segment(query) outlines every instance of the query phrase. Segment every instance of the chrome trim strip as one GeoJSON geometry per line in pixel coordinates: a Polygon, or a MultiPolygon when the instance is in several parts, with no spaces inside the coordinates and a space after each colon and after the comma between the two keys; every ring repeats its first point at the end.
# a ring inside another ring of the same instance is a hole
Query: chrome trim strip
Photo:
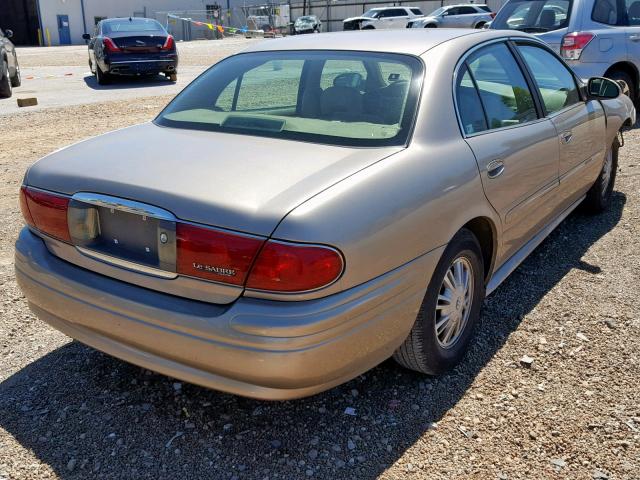
{"type": "Polygon", "coordinates": [[[178,219],[170,212],[161,208],[139,202],[129,200],[106,195],[84,192],[80,192],[73,195],[71,199],[81,202],[135,214],[174,222],[178,219]]]}
{"type": "Polygon", "coordinates": [[[157,269],[114,257],[96,252],[82,247],[76,246],[75,248],[84,255],[99,261],[139,273],[141,273],[166,279],[174,279],[178,277],[178,273],[157,269]]]}
{"type": "Polygon", "coordinates": [[[174,62],[177,60],[173,59],[159,59],[157,60],[140,60],[122,61],[110,62],[110,65],[131,64],[136,63],[148,63],[169,62],[174,62]]]}
{"type": "Polygon", "coordinates": [[[500,285],[542,242],[585,198],[585,194],[574,203],[565,210],[554,220],[545,227],[532,238],[522,247],[509,258],[492,276],[486,287],[486,297],[497,289],[500,285]]]}

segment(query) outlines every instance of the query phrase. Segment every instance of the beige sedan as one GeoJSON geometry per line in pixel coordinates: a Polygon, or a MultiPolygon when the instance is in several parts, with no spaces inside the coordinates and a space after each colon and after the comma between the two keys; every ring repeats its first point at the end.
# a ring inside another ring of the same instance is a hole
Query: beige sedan
{"type": "Polygon", "coordinates": [[[462,359],[472,339],[484,297],[493,291],[575,207],[581,204],[596,214],[607,207],[614,187],[621,128],[635,122],[635,109],[615,81],[595,77],[585,86],[547,45],[527,34],[495,31],[406,29],[399,31],[343,33],[294,37],[264,42],[216,64],[180,93],[154,121],[87,140],[47,156],[28,169],[20,194],[26,225],[16,244],[16,277],[34,312],[43,320],[80,341],[125,360],[177,378],[237,394],[268,399],[284,399],[310,395],[349,380],[391,356],[407,367],[430,375],[447,371],[462,359]]]}

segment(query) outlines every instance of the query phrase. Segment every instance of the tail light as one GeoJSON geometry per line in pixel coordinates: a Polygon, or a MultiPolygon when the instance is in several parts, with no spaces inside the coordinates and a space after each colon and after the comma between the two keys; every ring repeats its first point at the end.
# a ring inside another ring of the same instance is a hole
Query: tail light
{"type": "Polygon", "coordinates": [[[109,53],[117,53],[122,51],[115,43],[112,39],[108,37],[104,37],[103,39],[103,43],[105,50],[109,53]]]}
{"type": "Polygon", "coordinates": [[[68,197],[62,196],[22,186],[20,193],[20,202],[21,210],[26,222],[31,226],[46,234],[63,241],[71,242],[67,221],[67,213],[69,201],[68,197]]]}
{"type": "Polygon", "coordinates": [[[161,50],[165,51],[169,51],[174,49],[175,47],[175,43],[174,39],[172,35],[168,35],[164,44],[161,49],[161,50]]]}
{"type": "Polygon", "coordinates": [[[573,32],[564,36],[562,40],[561,51],[561,56],[567,60],[579,60],[583,50],[595,36],[593,33],[587,32],[573,32]]]}
{"type": "Polygon", "coordinates": [[[274,241],[268,241],[260,253],[249,275],[246,287],[252,289],[279,292],[297,292],[313,290],[327,285],[335,281],[341,275],[343,268],[342,256],[334,249],[322,246],[289,243],[274,241]]]}
{"type": "Polygon", "coordinates": [[[494,12],[490,12],[489,14],[492,19],[495,19],[496,15],[496,13],[494,12]]]}
{"type": "Polygon", "coordinates": [[[229,233],[177,222],[176,227],[177,255],[176,271],[180,274],[236,285],[243,285],[255,256],[264,242],[264,239],[229,233]]]}

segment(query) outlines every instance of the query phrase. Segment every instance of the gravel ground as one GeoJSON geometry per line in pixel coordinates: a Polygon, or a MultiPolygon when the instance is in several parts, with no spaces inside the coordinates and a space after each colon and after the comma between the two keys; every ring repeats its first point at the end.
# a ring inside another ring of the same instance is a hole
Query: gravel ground
{"type": "Polygon", "coordinates": [[[595,218],[578,211],[571,215],[486,302],[475,345],[454,373],[433,379],[404,370],[389,361],[344,385],[308,399],[274,403],[239,398],[187,384],[132,366],[76,343],[34,318],[16,285],[12,267],[13,243],[22,224],[16,196],[25,168],[42,155],[82,138],[152,118],[169,97],[157,97],[130,101],[57,108],[0,116],[3,143],[0,152],[0,359],[0,479],[45,478],[207,478],[236,479],[347,478],[490,478],[499,479],[533,478],[640,479],[640,253],[640,128],[628,132],[621,154],[616,191],[609,211],[595,218]],[[519,363],[524,354],[534,359],[530,368],[519,363]]]}

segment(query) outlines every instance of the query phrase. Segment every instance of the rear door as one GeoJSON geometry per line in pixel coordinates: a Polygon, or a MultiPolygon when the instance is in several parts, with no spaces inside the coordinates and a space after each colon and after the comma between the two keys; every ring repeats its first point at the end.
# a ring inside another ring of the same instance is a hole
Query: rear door
{"type": "Polygon", "coordinates": [[[502,219],[504,229],[502,251],[506,258],[513,254],[548,222],[554,209],[559,181],[558,176],[559,147],[556,129],[550,120],[542,118],[539,105],[524,72],[506,43],[499,42],[485,46],[471,53],[462,65],[456,76],[456,95],[459,117],[466,140],[476,157],[486,196],[502,219]]]}
{"type": "Polygon", "coordinates": [[[455,26],[463,28],[472,28],[475,26],[476,18],[480,15],[474,7],[468,6],[459,7],[459,14],[457,15],[456,22],[455,26]]]}
{"type": "Polygon", "coordinates": [[[605,137],[606,128],[603,108],[598,101],[586,101],[582,96],[575,78],[566,65],[544,46],[520,41],[516,47],[530,72],[541,100],[545,116],[550,119],[556,128],[560,150],[559,175],[560,184],[559,197],[560,209],[572,203],[583,194],[595,180],[602,166],[605,153],[605,137]]]}
{"type": "Polygon", "coordinates": [[[397,28],[401,28],[405,27],[407,22],[408,22],[409,16],[405,9],[401,8],[391,8],[381,12],[379,24],[380,28],[389,29],[397,28]]]}

